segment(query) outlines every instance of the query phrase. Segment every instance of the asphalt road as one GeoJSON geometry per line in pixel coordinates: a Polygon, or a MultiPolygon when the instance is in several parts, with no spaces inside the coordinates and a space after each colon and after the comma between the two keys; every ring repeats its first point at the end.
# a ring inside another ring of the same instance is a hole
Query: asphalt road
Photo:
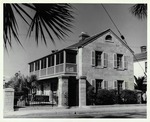
{"type": "Polygon", "coordinates": [[[80,109],[82,108],[66,109],[54,110],[54,109],[50,111],[51,110],[41,110],[33,111],[26,113],[25,112],[21,114],[16,114],[5,116],[7,118],[144,118],[142,119],[146,118],[147,115],[146,110],[146,105],[119,105],[117,106],[104,106],[96,107],[86,108],[80,109]]]}

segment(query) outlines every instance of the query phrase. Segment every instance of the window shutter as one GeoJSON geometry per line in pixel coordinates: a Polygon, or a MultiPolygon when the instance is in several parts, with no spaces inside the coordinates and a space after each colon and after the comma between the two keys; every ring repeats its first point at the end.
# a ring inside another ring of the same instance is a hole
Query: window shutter
{"type": "Polygon", "coordinates": [[[114,89],[117,89],[117,81],[114,81],[114,89]]]}
{"type": "Polygon", "coordinates": [[[128,69],[128,67],[127,56],[124,56],[124,69],[128,69]]]}
{"type": "Polygon", "coordinates": [[[108,54],[106,53],[104,53],[104,66],[105,68],[108,67],[108,54]]]}
{"type": "Polygon", "coordinates": [[[92,66],[95,66],[95,51],[92,51],[91,56],[92,54],[91,59],[92,66]]]}
{"type": "Polygon", "coordinates": [[[128,82],[125,82],[125,89],[128,89],[128,82]]]}
{"type": "Polygon", "coordinates": [[[94,88],[94,92],[96,92],[96,82],[93,78],[92,81],[92,85],[94,88]]]}
{"type": "Polygon", "coordinates": [[[104,81],[104,89],[108,89],[108,81],[104,81]]]}
{"type": "Polygon", "coordinates": [[[114,54],[114,68],[117,68],[117,54],[114,54]]]}

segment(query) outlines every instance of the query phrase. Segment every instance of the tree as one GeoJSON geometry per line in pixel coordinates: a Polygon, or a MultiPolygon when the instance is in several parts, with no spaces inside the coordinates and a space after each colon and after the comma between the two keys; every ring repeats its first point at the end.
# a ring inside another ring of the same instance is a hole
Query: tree
{"type": "Polygon", "coordinates": [[[134,76],[136,84],[135,85],[135,89],[139,90],[143,90],[141,91],[145,90],[143,89],[144,85],[144,81],[145,77],[143,76],[144,77],[139,77],[137,78],[134,76]]]}
{"type": "Polygon", "coordinates": [[[39,85],[37,81],[38,81],[37,76],[35,75],[30,75],[32,76],[27,76],[26,79],[27,86],[30,90],[31,91],[36,89],[38,85],[39,85]]]}
{"type": "Polygon", "coordinates": [[[137,4],[133,5],[130,9],[131,12],[134,16],[135,14],[135,17],[139,18],[137,19],[142,19],[147,18],[147,4],[137,4]]]}
{"type": "Polygon", "coordinates": [[[30,37],[33,32],[35,33],[35,40],[38,45],[38,40],[41,35],[41,40],[42,40],[47,44],[46,38],[45,37],[45,33],[47,33],[53,43],[55,43],[54,39],[54,35],[59,39],[65,39],[63,38],[68,35],[67,34],[66,32],[71,32],[70,28],[72,27],[72,23],[74,18],[72,15],[73,11],[72,12],[73,8],[70,4],[4,4],[4,25],[3,29],[4,31],[3,35],[4,43],[5,48],[7,49],[7,45],[10,45],[8,46],[12,47],[12,37],[16,38],[14,39],[21,44],[21,43],[18,36],[18,21],[16,18],[15,14],[18,14],[20,17],[29,27],[27,35],[30,37]],[[35,11],[30,14],[27,10],[30,10],[35,11]]]}

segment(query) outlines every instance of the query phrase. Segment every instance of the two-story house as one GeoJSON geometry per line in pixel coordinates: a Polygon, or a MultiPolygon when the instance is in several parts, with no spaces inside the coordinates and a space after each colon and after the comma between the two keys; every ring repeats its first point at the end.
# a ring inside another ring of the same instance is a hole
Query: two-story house
{"type": "Polygon", "coordinates": [[[109,29],[93,36],[90,36],[85,33],[81,34],[79,42],[61,50],[54,52],[47,56],[41,58],[29,63],[30,68],[30,74],[37,74],[40,86],[37,90],[37,94],[44,94],[49,96],[49,100],[51,100],[54,93],[58,96],[58,106],[70,106],[75,105],[81,107],[86,105],[86,88],[87,84],[93,85],[96,90],[101,89],[117,89],[119,93],[123,89],[129,89],[134,90],[133,63],[133,51],[111,30],[109,29]]]}

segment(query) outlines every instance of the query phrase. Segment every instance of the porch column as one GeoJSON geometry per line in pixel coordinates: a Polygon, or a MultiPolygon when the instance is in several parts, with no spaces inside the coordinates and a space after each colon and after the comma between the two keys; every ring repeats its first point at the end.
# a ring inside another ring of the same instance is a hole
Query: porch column
{"type": "Polygon", "coordinates": [[[52,94],[51,83],[50,84],[49,89],[50,87],[49,96],[49,101],[52,101],[52,94]]]}
{"type": "Polygon", "coordinates": [[[59,82],[58,80],[58,88],[59,92],[58,97],[58,107],[67,107],[68,105],[68,78],[70,77],[66,76],[62,76],[58,77],[59,82]]]}
{"type": "Polygon", "coordinates": [[[86,105],[86,76],[80,76],[79,81],[79,107],[87,106],[86,105]]]}

